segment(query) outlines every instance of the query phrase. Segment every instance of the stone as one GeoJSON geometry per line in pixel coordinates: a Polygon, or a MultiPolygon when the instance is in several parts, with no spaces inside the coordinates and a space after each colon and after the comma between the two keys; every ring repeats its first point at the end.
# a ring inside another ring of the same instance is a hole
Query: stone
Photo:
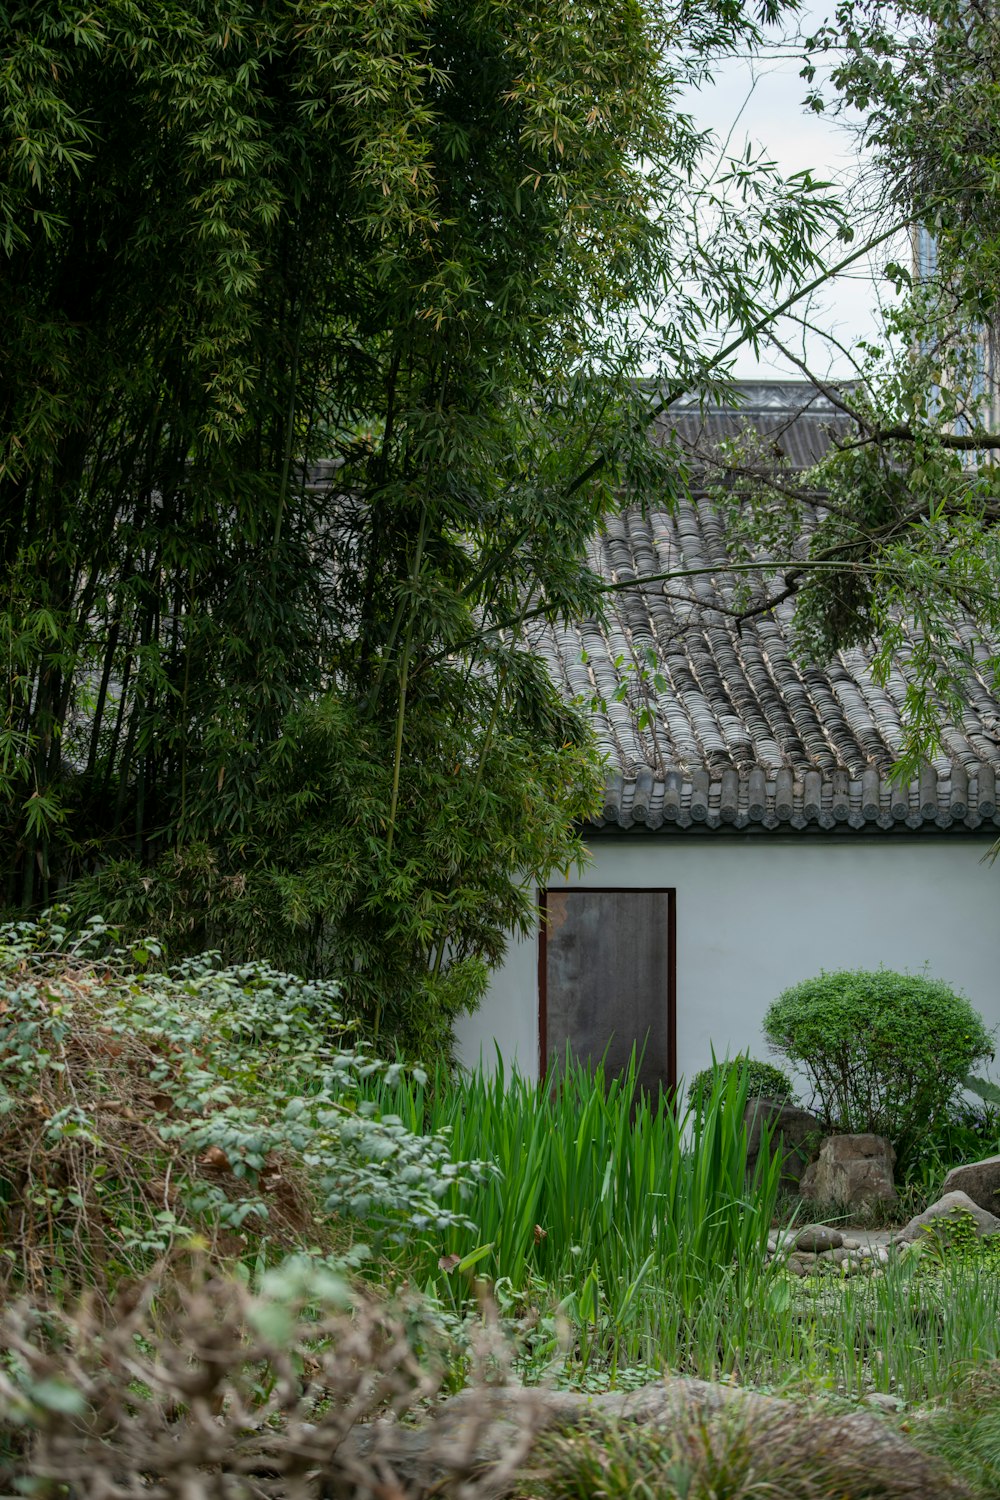
{"type": "Polygon", "coordinates": [[[904,1409],[905,1403],[903,1399],[890,1393],[878,1392],[871,1392],[865,1399],[865,1405],[871,1408],[893,1414],[900,1412],[904,1409]]]}
{"type": "Polygon", "coordinates": [[[781,1185],[790,1191],[796,1191],[803,1171],[815,1153],[822,1135],[822,1127],[819,1119],[808,1111],[793,1105],[761,1096],[751,1096],[746,1103],[744,1118],[748,1134],[747,1165],[748,1174],[752,1173],[760,1153],[763,1127],[769,1126],[772,1156],[780,1148],[782,1152],[781,1185]]]}
{"type": "Polygon", "coordinates": [[[943,1196],[922,1213],[913,1217],[908,1223],[894,1238],[895,1243],[904,1244],[913,1243],[924,1238],[927,1232],[947,1234],[949,1220],[954,1221],[964,1214],[969,1215],[975,1223],[977,1237],[983,1237],[1000,1232],[1000,1219],[978,1205],[965,1192],[953,1191],[943,1196]]]}
{"type": "Polygon", "coordinates": [[[942,1190],[943,1194],[958,1191],[964,1192],[975,1204],[1000,1218],[1000,1155],[995,1155],[975,1162],[961,1165],[952,1169],[945,1179],[942,1190]]]}
{"type": "Polygon", "coordinates": [[[852,1208],[864,1208],[875,1202],[894,1202],[896,1198],[892,1169],[895,1162],[895,1152],[887,1139],[871,1134],[829,1136],[822,1142],[817,1160],[808,1167],[801,1179],[799,1190],[802,1197],[823,1202],[834,1202],[852,1208]]]}
{"type": "Polygon", "coordinates": [[[836,1230],[820,1225],[809,1225],[798,1231],[794,1241],[795,1250],[816,1253],[840,1249],[843,1245],[843,1236],[836,1230]]]}

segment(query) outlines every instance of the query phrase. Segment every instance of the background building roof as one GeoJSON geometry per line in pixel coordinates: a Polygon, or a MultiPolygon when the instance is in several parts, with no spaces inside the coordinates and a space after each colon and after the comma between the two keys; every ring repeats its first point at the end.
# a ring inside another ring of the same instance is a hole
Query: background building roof
{"type": "MultiPolygon", "coordinates": [[[[720,510],[702,492],[674,509],[624,509],[593,542],[591,562],[609,582],[627,584],[644,575],[704,567],[710,571],[680,580],[640,583],[608,596],[607,624],[589,618],[568,626],[539,626],[534,642],[564,694],[591,704],[598,739],[610,767],[601,825],[795,829],[1000,827],[996,801],[1000,776],[1000,709],[988,664],[998,645],[982,640],[971,619],[957,621],[955,631],[970,660],[962,722],[945,724],[940,751],[908,787],[889,776],[903,741],[902,716],[912,635],[896,655],[888,683],[876,683],[867,647],[839,652],[823,670],[803,663],[792,654],[792,601],[739,624],[746,576],[735,574],[720,510]]],[[[701,413],[695,403],[680,403],[661,421],[661,437],[674,431],[695,467],[711,463],[716,443],[751,426],[763,448],[785,456],[792,470],[807,467],[822,454],[842,420],[826,398],[805,382],[743,383],[741,407],[701,413]]],[[[804,541],[817,516],[805,506],[804,541]]]]}

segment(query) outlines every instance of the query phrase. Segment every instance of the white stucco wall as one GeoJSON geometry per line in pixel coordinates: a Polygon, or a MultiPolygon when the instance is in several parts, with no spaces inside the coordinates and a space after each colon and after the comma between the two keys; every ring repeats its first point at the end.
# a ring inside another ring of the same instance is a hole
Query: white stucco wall
{"type": "MultiPolygon", "coordinates": [[[[766,1058],[760,1023],[768,1004],[784,989],[825,969],[884,967],[938,976],[966,994],[991,1027],[1000,1026],[1000,870],[979,863],[991,840],[934,838],[818,840],[800,837],[659,837],[643,834],[593,839],[592,862],[582,877],[553,882],[553,886],[676,888],[678,1076],[687,1077],[710,1062],[712,1046],[719,1057],[746,1049],[766,1058]]],[[[513,945],[481,1009],[459,1026],[460,1055],[467,1063],[492,1062],[496,1049],[531,1077],[538,1071],[537,936],[513,945]]]]}

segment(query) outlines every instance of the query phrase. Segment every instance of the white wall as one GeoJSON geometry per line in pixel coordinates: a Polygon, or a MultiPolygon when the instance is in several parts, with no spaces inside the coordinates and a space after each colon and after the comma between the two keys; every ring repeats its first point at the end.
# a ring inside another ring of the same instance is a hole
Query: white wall
{"type": "MultiPolygon", "coordinates": [[[[759,1024],[768,1005],[782,990],[825,969],[879,967],[931,974],[965,993],[991,1027],[1000,1026],[1000,870],[979,863],[991,840],[913,839],[822,841],[799,837],[692,838],[637,834],[593,839],[593,859],[584,876],[554,883],[560,886],[675,887],[677,926],[677,1024],[678,1076],[687,1077],[710,1062],[712,1046],[719,1057],[749,1048],[756,1056],[768,1056],[759,1024]]],[[[492,1061],[497,1043],[503,1056],[532,1077],[538,1070],[537,937],[513,944],[480,1010],[459,1026],[459,1053],[465,1062],[492,1061]]]]}

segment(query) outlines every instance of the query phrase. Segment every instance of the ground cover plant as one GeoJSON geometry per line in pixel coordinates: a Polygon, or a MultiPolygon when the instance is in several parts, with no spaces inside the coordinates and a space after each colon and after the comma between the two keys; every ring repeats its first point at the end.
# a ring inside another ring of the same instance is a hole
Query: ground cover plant
{"type": "Polygon", "coordinates": [[[974,1492],[988,1498],[1000,1495],[1000,1362],[994,1361],[974,1368],[953,1392],[949,1401],[933,1410],[926,1420],[913,1428],[915,1441],[947,1462],[956,1473],[962,1476],[974,1492]]]}
{"type": "MultiPolygon", "coordinates": [[[[268,1273],[253,1293],[237,1280],[209,1275],[204,1264],[185,1257],[174,1263],[168,1276],[147,1277],[115,1305],[113,1322],[96,1315],[94,1305],[17,1305],[0,1314],[0,1481],[8,1493],[79,1496],[91,1500],[142,1495],[158,1500],[361,1500],[414,1500],[430,1492],[429,1476],[469,1498],[496,1494],[531,1445],[530,1422],[509,1444],[504,1460],[481,1480],[472,1454],[456,1443],[454,1431],[425,1430],[423,1459],[413,1474],[394,1463],[393,1441],[400,1419],[423,1413],[441,1385],[448,1354],[415,1306],[390,1308],[313,1261],[295,1258],[268,1273]]],[[[472,1443],[489,1414],[485,1407],[481,1424],[473,1413],[468,1435],[472,1443]]]]}
{"type": "Polygon", "coordinates": [[[411,1134],[397,1118],[380,1117],[364,1092],[376,1074],[392,1079],[403,1073],[354,1042],[339,1011],[336,985],[288,976],[263,965],[222,966],[210,953],[168,970],[155,966],[150,946],[121,949],[99,919],[74,936],[54,912],[44,921],[0,926],[0,1282],[69,1296],[89,1285],[109,1295],[120,1278],[140,1273],[172,1246],[198,1235],[232,1260],[269,1240],[274,1255],[306,1245],[346,1250],[361,1224],[367,1239],[449,1227],[465,1190],[484,1169],[458,1166],[448,1143],[432,1133],[411,1134]]]}

